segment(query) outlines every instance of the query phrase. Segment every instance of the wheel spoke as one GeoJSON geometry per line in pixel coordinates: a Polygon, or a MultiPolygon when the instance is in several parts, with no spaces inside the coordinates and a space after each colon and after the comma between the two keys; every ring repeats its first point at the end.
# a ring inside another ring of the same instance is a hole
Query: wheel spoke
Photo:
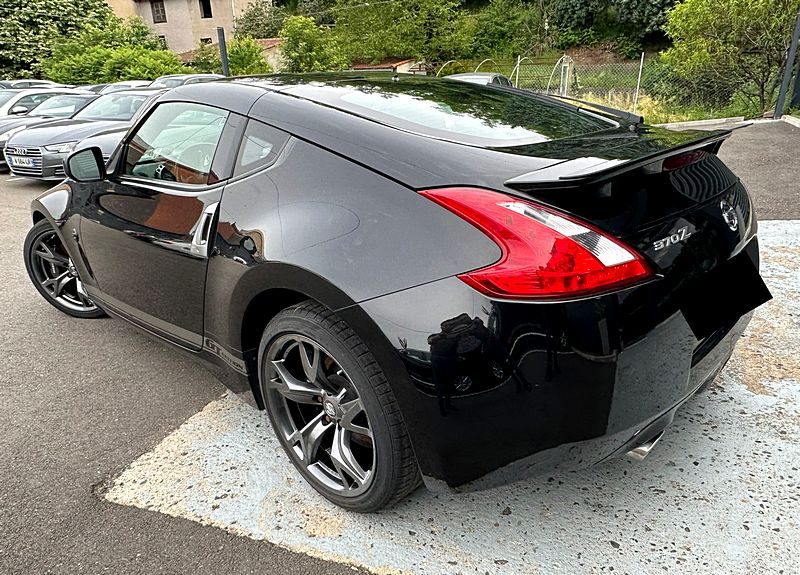
{"type": "Polygon", "coordinates": [[[316,384],[318,379],[321,353],[318,347],[307,343],[299,342],[299,352],[302,365],[307,381],[316,384]],[[309,347],[312,353],[309,356],[309,347]]]}
{"type": "Polygon", "coordinates": [[[55,252],[52,248],[42,241],[36,246],[35,255],[46,262],[55,264],[64,267],[68,266],[68,259],[65,257],[55,252]]]}
{"type": "Polygon", "coordinates": [[[300,448],[302,455],[302,460],[305,465],[311,465],[314,460],[321,441],[325,433],[334,425],[325,421],[324,417],[324,413],[320,413],[310,421],[303,427],[292,433],[287,439],[289,443],[300,448]]]}
{"type": "Polygon", "coordinates": [[[42,286],[46,289],[56,298],[60,297],[63,290],[67,283],[73,279],[70,275],[68,271],[66,271],[53,278],[49,278],[42,282],[42,286]]]}
{"type": "Polygon", "coordinates": [[[333,463],[342,481],[343,485],[347,488],[350,484],[348,478],[355,483],[355,487],[360,487],[367,480],[368,472],[363,469],[357,461],[350,448],[348,433],[337,425],[334,431],[334,436],[330,454],[333,463]]]}
{"type": "Polygon", "coordinates": [[[318,398],[321,393],[320,389],[310,383],[302,381],[291,374],[287,368],[283,359],[271,362],[279,376],[270,380],[270,385],[286,398],[298,403],[311,404],[319,404],[318,398]]]}
{"type": "Polygon", "coordinates": [[[360,398],[348,402],[342,403],[340,405],[342,416],[339,423],[341,427],[352,432],[372,438],[372,433],[369,428],[353,423],[354,418],[364,411],[363,405],[360,398]]]}

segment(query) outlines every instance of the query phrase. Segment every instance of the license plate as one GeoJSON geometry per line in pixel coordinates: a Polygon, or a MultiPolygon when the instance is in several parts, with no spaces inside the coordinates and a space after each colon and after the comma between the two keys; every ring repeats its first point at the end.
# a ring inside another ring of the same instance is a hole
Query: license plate
{"type": "Polygon", "coordinates": [[[9,156],[10,164],[12,166],[34,168],[34,159],[32,158],[25,157],[9,156]]]}

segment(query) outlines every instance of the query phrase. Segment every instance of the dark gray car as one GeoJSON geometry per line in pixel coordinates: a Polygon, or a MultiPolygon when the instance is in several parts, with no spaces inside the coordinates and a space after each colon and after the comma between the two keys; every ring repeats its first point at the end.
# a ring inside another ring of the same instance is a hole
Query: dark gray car
{"type": "Polygon", "coordinates": [[[36,126],[42,126],[55,120],[72,117],[99,96],[92,94],[77,94],[75,95],[59,95],[42,102],[27,115],[19,116],[12,116],[0,118],[0,169],[7,169],[3,152],[9,139],[22,130],[36,126]]]}
{"type": "Polygon", "coordinates": [[[14,175],[43,179],[60,179],[64,177],[63,160],[81,141],[88,137],[127,129],[146,108],[148,103],[165,90],[154,89],[139,89],[118,92],[100,96],[70,119],[58,120],[39,126],[23,130],[12,137],[7,143],[4,154],[9,168],[14,175]]]}

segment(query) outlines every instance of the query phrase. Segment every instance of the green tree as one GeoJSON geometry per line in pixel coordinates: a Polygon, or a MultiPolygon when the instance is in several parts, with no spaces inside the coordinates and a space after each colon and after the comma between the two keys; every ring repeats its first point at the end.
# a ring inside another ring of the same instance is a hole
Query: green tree
{"type": "Polygon", "coordinates": [[[48,57],[53,47],[58,45],[64,38],[75,34],[91,24],[101,28],[113,18],[111,10],[104,0],[3,0],[0,15],[0,75],[7,77],[40,75],[40,62],[48,57]]]}
{"type": "Polygon", "coordinates": [[[539,5],[525,3],[520,0],[491,0],[484,8],[476,13],[473,19],[474,32],[472,34],[473,39],[470,52],[476,57],[493,56],[503,56],[507,57],[532,53],[536,48],[546,42],[545,20],[539,5]]]}
{"type": "Polygon", "coordinates": [[[280,36],[284,41],[281,50],[286,72],[311,72],[316,71],[339,70],[348,67],[349,61],[336,39],[328,29],[317,25],[313,18],[304,16],[291,16],[286,19],[280,32],[280,36]]]}
{"type": "Polygon", "coordinates": [[[786,52],[800,0],[685,0],[669,12],[666,30],[674,45],[663,54],[663,59],[676,75],[702,89],[727,93],[737,92],[746,98],[759,113],[767,111],[771,106],[785,61],[786,52]]]}
{"type": "Polygon", "coordinates": [[[237,36],[249,36],[255,38],[270,38],[279,36],[283,23],[289,16],[302,15],[313,17],[317,24],[326,25],[333,24],[334,18],[331,9],[335,5],[335,0],[293,0],[287,1],[253,0],[242,14],[236,21],[235,32],[237,36]]]}
{"type": "Polygon", "coordinates": [[[400,0],[388,3],[379,2],[367,5],[361,0],[337,0],[335,33],[351,58],[368,61],[378,61],[388,56],[411,57],[432,62],[461,57],[468,51],[471,40],[469,26],[465,26],[463,20],[466,16],[461,8],[461,0],[400,0]]]}

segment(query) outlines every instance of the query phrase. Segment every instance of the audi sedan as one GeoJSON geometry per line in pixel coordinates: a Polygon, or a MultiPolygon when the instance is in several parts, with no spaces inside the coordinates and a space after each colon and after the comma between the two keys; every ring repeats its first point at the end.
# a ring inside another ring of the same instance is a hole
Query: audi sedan
{"type": "Polygon", "coordinates": [[[68,155],[82,140],[92,136],[113,132],[129,127],[139,113],[145,111],[147,102],[159,95],[164,90],[142,89],[133,89],[100,96],[68,119],[62,119],[26,129],[14,134],[7,140],[4,153],[7,164],[14,175],[46,180],[63,179],[64,175],[63,161],[68,155]]]}
{"type": "Polygon", "coordinates": [[[91,102],[96,99],[98,95],[86,93],[88,94],[58,95],[44,101],[27,114],[19,116],[11,116],[4,118],[0,118],[0,169],[7,169],[4,153],[7,142],[15,134],[27,128],[35,126],[40,126],[57,119],[69,118],[73,116],[91,102]]]}
{"type": "Polygon", "coordinates": [[[77,318],[119,317],[202,360],[231,388],[247,394],[268,414],[272,429],[299,473],[328,500],[353,511],[374,511],[402,499],[421,483],[434,490],[473,490],[508,482],[545,470],[582,467],[626,453],[641,460],[651,450],[682,404],[718,376],[756,307],[771,298],[759,274],[756,219],[745,187],[716,155],[729,132],[675,132],[648,126],[632,114],[615,114],[511,88],[413,76],[343,73],[252,78],[179,87],[162,95],[124,137],[107,164],[96,146],[73,153],[66,162],[67,179],[35,200],[23,254],[30,279],[47,302],[77,318]]]}

